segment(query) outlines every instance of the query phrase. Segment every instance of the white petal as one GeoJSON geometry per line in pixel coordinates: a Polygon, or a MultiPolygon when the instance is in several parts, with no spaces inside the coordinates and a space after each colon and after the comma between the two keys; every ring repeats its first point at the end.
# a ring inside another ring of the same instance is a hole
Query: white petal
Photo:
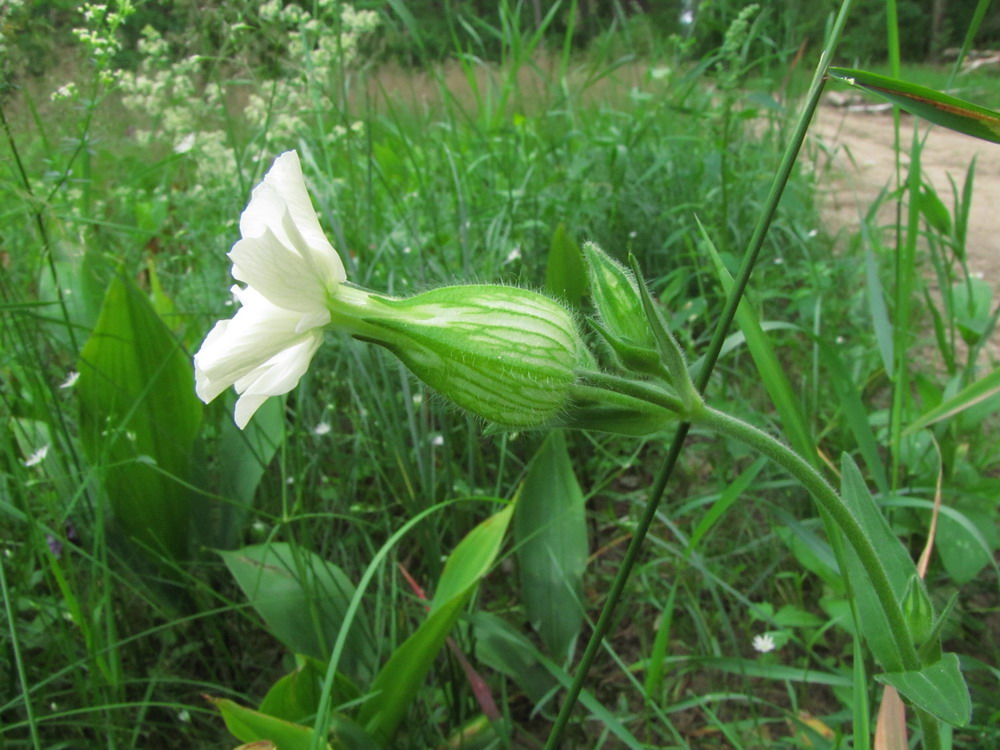
{"type": "Polygon", "coordinates": [[[276,305],[288,309],[306,312],[325,307],[327,291],[334,283],[328,273],[325,278],[317,274],[302,256],[284,243],[269,229],[265,228],[262,234],[256,237],[246,237],[237,242],[229,253],[229,257],[233,261],[232,274],[235,279],[246,283],[276,305]]]}
{"type": "Polygon", "coordinates": [[[306,188],[297,153],[290,150],[278,157],[260,184],[254,189],[251,199],[240,220],[241,235],[245,238],[259,237],[267,230],[271,231],[281,243],[302,256],[308,265],[329,281],[340,282],[347,278],[342,261],[323,233],[306,188]]]}
{"type": "Polygon", "coordinates": [[[314,331],[294,345],[282,351],[235,383],[237,390],[241,395],[236,404],[235,419],[237,426],[243,429],[252,416],[268,397],[284,394],[292,390],[307,370],[312,358],[322,341],[322,333],[314,331]]]}
{"type": "MultiPolygon", "coordinates": [[[[310,339],[316,347],[323,334],[316,328],[329,321],[329,312],[306,316],[273,305],[254,289],[233,288],[242,305],[232,319],[218,322],[208,335],[194,358],[196,381],[196,392],[206,404],[226,389],[268,363],[287,349],[294,350],[303,339],[310,339]],[[301,326],[305,318],[318,325],[301,326]]],[[[295,378],[295,382],[302,376],[300,372],[295,378]]]]}

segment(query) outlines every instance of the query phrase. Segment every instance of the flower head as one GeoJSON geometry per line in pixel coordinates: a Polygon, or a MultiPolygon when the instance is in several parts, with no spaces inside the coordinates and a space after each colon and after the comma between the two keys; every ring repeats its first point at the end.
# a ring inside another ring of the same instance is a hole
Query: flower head
{"type": "Polygon", "coordinates": [[[197,394],[206,404],[232,385],[240,395],[234,419],[241,430],[268,397],[284,394],[294,388],[305,372],[322,339],[322,328],[331,320],[327,302],[346,275],[342,261],[323,233],[306,189],[297,153],[290,151],[279,156],[254,192],[240,219],[241,238],[229,252],[233,277],[248,286],[231,288],[241,306],[232,319],[218,322],[208,335],[194,358],[197,394]]]}
{"type": "Polygon", "coordinates": [[[760,653],[767,653],[775,650],[776,644],[772,635],[768,633],[754,635],[752,645],[755,650],[760,653]]]}

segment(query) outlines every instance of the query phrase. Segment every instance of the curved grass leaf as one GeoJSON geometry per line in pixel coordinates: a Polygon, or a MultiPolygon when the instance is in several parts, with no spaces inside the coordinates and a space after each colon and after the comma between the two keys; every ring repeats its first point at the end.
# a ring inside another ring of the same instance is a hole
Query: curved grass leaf
{"type": "Polygon", "coordinates": [[[912,114],[935,124],[975,137],[995,143],[1000,143],[1000,113],[962,100],[923,86],[861,70],[831,67],[828,72],[832,78],[885,99],[912,114]]]}
{"type": "Polygon", "coordinates": [[[1000,367],[982,378],[970,384],[954,395],[919,417],[904,430],[903,435],[909,435],[942,420],[949,418],[983,401],[1000,391],[1000,367]]]}

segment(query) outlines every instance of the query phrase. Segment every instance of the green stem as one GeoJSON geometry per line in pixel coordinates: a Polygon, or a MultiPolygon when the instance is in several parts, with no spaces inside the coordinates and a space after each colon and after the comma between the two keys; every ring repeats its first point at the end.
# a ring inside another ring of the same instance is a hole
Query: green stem
{"type": "Polygon", "coordinates": [[[693,417],[692,422],[740,441],[772,459],[800,482],[838,526],[857,554],[871,582],[889,625],[906,670],[918,670],[920,666],[918,655],[910,637],[903,612],[877,551],[850,508],[815,468],[796,452],[772,436],[734,417],[706,406],[701,414],[693,417]]]}
{"type": "MultiPolygon", "coordinates": [[[[719,356],[725,339],[775,213],[780,199],[820,99],[825,75],[847,19],[853,0],[842,0],[838,14],[817,66],[790,142],[786,148],[743,259],[737,277],[704,358],[704,363],[695,383],[698,394],[703,393],[719,356]]],[[[663,466],[651,490],[644,510],[581,659],[569,689],[543,750],[555,750],[558,746],[593,660],[607,631],[642,544],[654,518],[667,484],[676,464],[690,425],[683,421],[678,427],[672,440],[663,466]]]]}

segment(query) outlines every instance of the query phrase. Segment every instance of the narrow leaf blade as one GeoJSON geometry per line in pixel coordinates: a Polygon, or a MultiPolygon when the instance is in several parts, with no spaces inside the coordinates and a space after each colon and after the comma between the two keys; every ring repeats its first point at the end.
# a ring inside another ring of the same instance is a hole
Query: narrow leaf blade
{"type": "Polygon", "coordinates": [[[923,86],[861,70],[831,67],[828,72],[831,77],[848,85],[878,96],[923,119],[961,133],[1000,144],[1000,113],[945,94],[923,86]]]}

